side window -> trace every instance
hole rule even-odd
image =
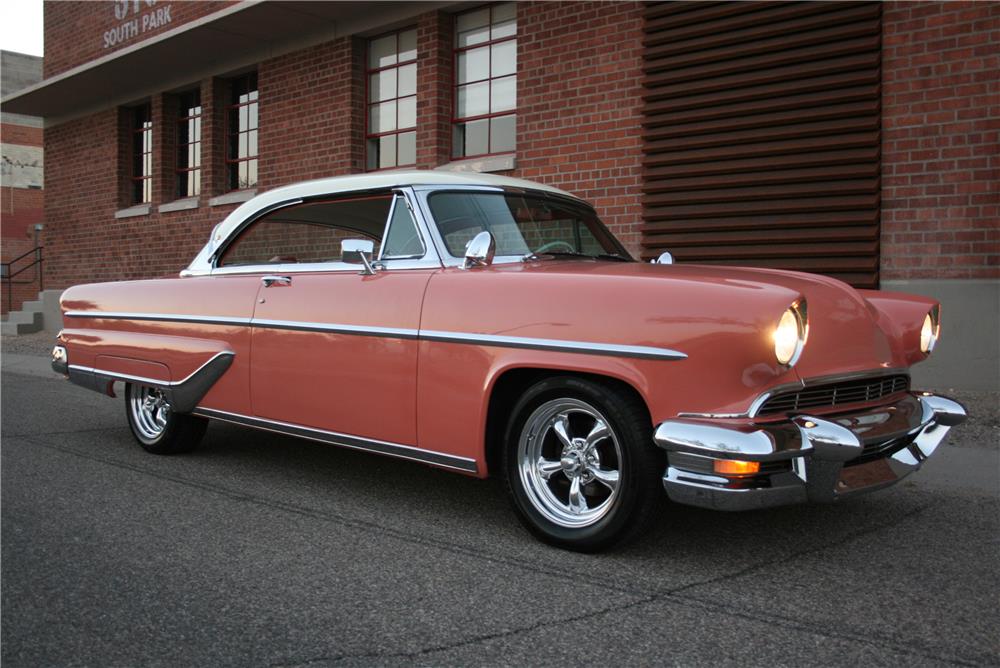
[[[375,256],[377,257],[392,199],[389,194],[355,199],[308,203],[280,209],[251,224],[226,248],[218,263],[220,267],[278,264],[338,262],[342,260],[341,243],[344,239],[366,238],[375,241]]]
[[[425,250],[410,210],[405,201],[402,197],[397,195],[389,223],[381,259],[423,257]]]

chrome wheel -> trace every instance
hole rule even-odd
[[[130,397],[129,404],[133,424],[137,432],[145,439],[152,441],[160,437],[168,426],[171,409],[170,405],[165,399],[161,390],[144,387],[135,388]]]
[[[542,403],[527,419],[519,437],[517,455],[520,480],[528,498],[534,508],[550,521],[562,527],[581,528],[595,524],[609,512],[618,496],[621,479],[622,457],[621,445],[608,420],[593,406],[577,399],[561,398]]]

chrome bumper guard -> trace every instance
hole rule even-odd
[[[668,452],[668,465],[662,481],[669,497],[675,502],[720,510],[746,510],[812,501],[829,502],[854,494],[872,491],[894,484],[917,469],[931,456],[951,428],[967,418],[964,406],[950,399],[924,392],[909,394],[891,405],[823,418],[801,415],[773,424],[753,424],[749,419],[717,418],[681,418],[664,421],[655,429],[654,442]],[[759,470],[750,474],[724,475],[715,472],[720,460],[747,462]]]

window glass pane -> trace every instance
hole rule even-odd
[[[391,99],[396,97],[396,80],[397,70],[393,68],[370,75],[370,82],[369,101],[376,102]]]
[[[403,128],[416,127],[416,96],[398,99],[398,128]]]
[[[240,158],[244,158],[248,156],[247,149],[247,133],[240,133],[238,136],[238,151],[236,157]]]
[[[188,173],[189,179],[188,196],[195,196],[200,194],[200,170],[196,170]]]
[[[367,141],[367,153],[366,168],[369,170],[377,169],[379,165],[379,138],[372,138]]]
[[[489,81],[463,86],[457,88],[456,103],[456,116],[462,118],[480,115],[488,113],[489,105]]]
[[[248,166],[248,178],[246,187],[251,188],[256,186],[258,178],[257,169],[258,164],[256,159],[247,162]]]
[[[396,135],[389,135],[379,138],[380,147],[379,156],[379,168],[385,168],[394,167],[396,164]]]
[[[379,133],[391,131],[396,129],[396,101],[390,101],[370,106],[370,116],[369,131],[372,133]]]
[[[508,2],[492,6],[492,22],[494,26],[499,23],[511,20],[516,20],[516,3],[512,2]]]
[[[258,130],[253,130],[248,133],[248,156],[258,156]]]
[[[238,147],[239,133],[232,133],[229,135],[228,150],[228,157],[232,159],[239,157]]]
[[[512,20],[492,25],[491,36],[493,40],[514,36],[516,33],[516,21]]]
[[[398,61],[403,62],[416,59],[417,55],[417,30],[408,30],[399,33],[399,48]]]
[[[258,103],[254,103],[248,106],[248,129],[258,129]]]
[[[496,77],[516,73],[516,64],[517,40],[510,40],[502,43],[492,45],[491,76]]]
[[[369,68],[374,69],[391,65],[396,63],[396,34],[392,34],[370,41],[369,46]]]
[[[456,24],[457,43],[460,47],[487,41],[489,37],[490,7],[485,7],[477,10],[457,15]]]
[[[295,220],[286,220],[290,209],[281,209],[251,225],[225,250],[220,260],[220,266],[341,261],[341,243],[344,239],[361,237],[374,240],[376,256],[389,213],[392,197],[387,195],[382,197],[326,202],[294,207],[291,211]]]
[[[416,163],[416,132],[407,132],[398,135],[398,159],[397,164],[402,165],[411,165]]]
[[[483,47],[464,52],[458,53],[458,83],[463,83],[485,79],[489,77],[489,47]]]
[[[467,123],[463,123],[455,125],[455,134],[454,149],[456,157],[478,155],[487,153],[489,120],[485,119]]]
[[[200,167],[201,165],[201,154],[200,149],[201,143],[197,142],[192,144],[194,161],[191,166]]]
[[[492,7],[492,20],[491,39],[495,40],[516,35],[516,8],[515,3],[507,3]]]
[[[416,63],[398,68],[398,90],[397,95],[400,97],[416,94]]]
[[[509,115],[490,119],[491,126],[490,137],[490,153],[495,153],[511,151],[515,150],[516,124],[516,115]]]
[[[516,76],[511,76],[491,81],[492,87],[490,105],[491,103],[491,113],[512,110],[516,108]]]
[[[397,198],[393,211],[383,249],[383,258],[400,257],[423,256],[424,250],[415,223],[409,210],[402,198]]]
[[[238,108],[238,114],[239,122],[238,129],[241,133],[249,129],[249,106],[242,106]]]
[[[237,169],[238,171],[238,181],[237,181],[239,189],[244,189],[248,187],[248,172],[247,170],[248,166],[248,162],[240,162]]]

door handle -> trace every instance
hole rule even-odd
[[[270,287],[274,285],[283,286],[287,286],[291,285],[292,280],[291,276],[269,275],[261,277],[261,281],[265,287]]]

